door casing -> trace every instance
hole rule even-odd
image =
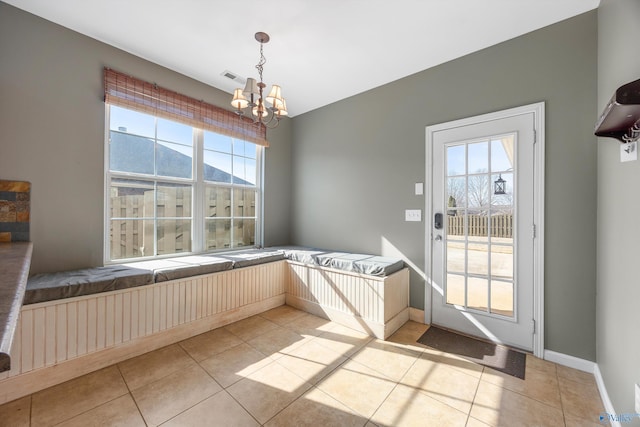
[[[545,165],[545,131],[544,124],[545,106],[544,101],[532,104],[456,120],[426,127],[425,192],[425,262],[426,284],[424,305],[425,309],[425,324],[431,324],[433,299],[432,274],[432,256],[431,251],[433,236],[431,224],[434,212],[432,206],[433,165],[432,146],[435,133],[449,129],[481,123],[519,115],[533,113],[534,119],[534,214],[535,236],[534,243],[533,314],[535,324],[533,342],[533,352],[536,357],[543,358],[544,354],[544,195],[545,181],[544,177]]]

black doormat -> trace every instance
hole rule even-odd
[[[465,336],[436,327],[432,326],[416,341],[438,350],[459,355],[467,359],[482,365],[522,379],[525,377],[526,355],[521,352],[513,350],[505,346],[487,342]]]

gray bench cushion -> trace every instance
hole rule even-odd
[[[325,250],[305,247],[297,246],[285,246],[281,247],[276,247],[272,248],[283,252],[286,259],[297,262],[307,264],[318,264],[317,257],[325,255],[332,252]]]
[[[219,257],[229,260],[233,262],[233,268],[240,268],[255,265],[284,260],[285,256],[283,252],[278,250],[252,249],[253,250],[242,251],[234,253],[220,254]]]
[[[359,273],[377,276],[388,276],[404,268],[404,261],[400,259],[378,256],[374,256],[364,259],[355,261],[353,264],[354,270]]]
[[[100,267],[63,272],[40,274],[32,276],[28,280],[23,304],[28,304],[92,294],[151,284],[154,280],[153,274],[151,270],[119,265]]]
[[[391,274],[404,268],[404,263],[402,259],[377,256],[365,254],[356,254],[344,252],[336,252],[319,249],[296,246],[285,246],[273,248],[282,251],[289,260],[306,264],[311,264],[364,274],[383,277]]]
[[[233,266],[233,261],[219,257],[192,255],[178,258],[159,260],[144,261],[128,264],[130,266],[151,270],[153,271],[154,282],[161,282],[218,272],[226,270],[230,270]]]

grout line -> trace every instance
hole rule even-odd
[[[560,389],[560,377],[558,374],[557,364],[556,366],[555,375],[556,379],[556,383],[558,387],[558,392],[560,399],[560,408],[562,412],[563,422],[563,423],[565,427],[567,422],[566,418],[566,414],[565,414],[563,398],[562,393]]]
[[[227,389],[223,389],[222,391],[224,392],[232,398],[249,416],[255,420],[258,425],[262,426],[263,424],[258,421],[255,417],[248,409],[244,407],[241,402],[236,399],[235,396],[227,391]],[[228,386],[231,387],[231,386],[232,385]]]
[[[147,420],[145,418],[139,406],[137,401],[134,397],[128,383],[127,382],[122,372],[118,363],[114,364],[127,388],[128,392],[128,393],[136,408],[140,416],[144,423],[148,426]]]
[[[484,373],[485,367],[481,365],[478,366],[482,366],[482,370],[476,386],[476,389],[473,396],[470,407],[469,412],[467,415],[467,419],[465,423],[466,426],[469,422],[469,419],[472,418],[471,415],[472,410],[475,403],[475,402],[482,379],[482,374]]]
[[[29,405],[29,426],[33,425],[32,424],[33,408],[33,394],[29,395],[29,400],[30,404]]]

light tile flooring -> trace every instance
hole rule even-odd
[[[593,376],[529,356],[524,381],[415,343],[428,326],[409,321],[387,341],[376,340],[350,329],[286,306],[272,310],[126,361],[0,406],[0,425],[7,426],[233,426],[446,426],[598,426],[598,417],[603,408]]]

